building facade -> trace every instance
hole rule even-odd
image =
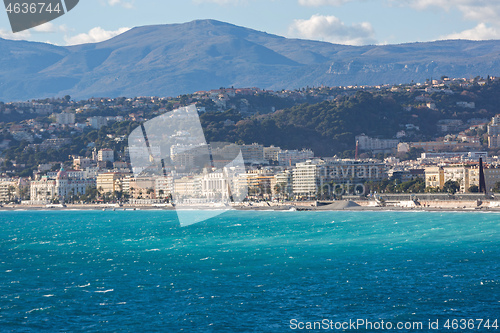
[[[75,113],[63,112],[59,114],[56,114],[56,121],[58,124],[65,125],[74,124],[75,122]]]
[[[467,193],[472,186],[479,186],[479,169],[477,166],[467,165],[448,165],[446,166],[433,166],[425,168],[425,174],[426,188],[441,189],[443,188],[446,182],[451,181],[459,183],[461,193]],[[488,169],[485,169],[485,175],[486,173]]]
[[[283,166],[287,166],[291,167],[296,165],[298,163],[307,161],[314,158],[314,154],[312,150],[306,149],[300,150],[302,151],[296,150],[281,150],[277,155],[279,165]]]
[[[397,139],[381,139],[368,137],[368,136],[363,134],[355,137],[356,143],[360,144],[359,145],[359,149],[363,151],[382,152],[389,152],[396,148],[401,141]]]
[[[95,182],[91,179],[75,178],[70,177],[63,167],[54,179],[47,176],[44,176],[39,180],[31,182],[30,191],[30,197],[32,202],[37,203],[48,203],[57,200],[62,203],[68,201],[71,197],[85,194],[89,187],[95,186]]]
[[[490,149],[500,148],[500,114],[499,114],[494,117],[493,117],[491,122],[488,126],[488,145]]]
[[[103,162],[114,162],[114,151],[111,149],[102,149],[98,151],[98,161]]]
[[[19,182],[18,180],[10,179],[0,179],[0,202],[8,202],[19,196]]]
[[[101,193],[109,193],[114,194],[112,193],[119,192],[127,193],[129,192],[131,173],[107,172],[109,173],[101,173],[97,175],[96,182],[96,186],[100,194]]]

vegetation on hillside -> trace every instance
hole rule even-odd
[[[355,146],[355,136],[364,133],[370,136],[387,138],[393,136],[401,128],[400,124],[406,120],[410,121],[410,117],[393,99],[382,96],[376,96],[367,92],[359,92],[354,96],[335,101],[326,101],[316,104],[303,104],[266,115],[256,115],[242,120],[234,111],[225,112],[226,118],[221,114],[208,113],[201,116],[203,126],[208,141],[224,141],[245,143],[249,144],[255,142],[265,145],[272,145],[279,146],[285,149],[298,149],[307,148],[311,149],[319,156],[332,156],[336,154],[354,150]],[[224,126],[224,119],[239,121],[233,126]]]

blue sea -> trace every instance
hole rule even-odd
[[[233,211],[188,227],[180,227],[174,211],[28,211],[0,213],[0,332],[283,332],[328,330],[324,327],[306,325],[330,322],[329,331],[354,331],[334,324],[358,320],[374,323],[423,323],[422,329],[391,329],[402,332],[494,332],[500,329],[480,327],[475,329],[445,328],[446,321],[469,319],[500,320],[500,214],[490,213],[394,212],[275,212]],[[370,326],[360,326],[357,331],[379,332]],[[429,329],[429,321],[439,324],[438,330]]]

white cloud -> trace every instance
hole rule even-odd
[[[50,22],[43,24],[33,28],[35,32],[46,33],[65,32],[69,31],[68,30],[66,25],[63,25],[57,26]]]
[[[66,40],[67,45],[73,45],[89,43],[95,43],[107,40],[125,32],[131,29],[126,27],[113,31],[106,31],[100,27],[96,27],[92,29],[87,33],[83,33],[72,37],[65,37],[65,42]]]
[[[193,2],[197,4],[206,3],[212,3],[220,5],[232,5],[247,4],[248,2],[248,0],[193,0]]]
[[[330,5],[335,6],[339,6],[351,1],[353,0],[299,0],[299,4],[303,6],[311,6],[315,7],[320,6],[326,6]]]
[[[293,37],[299,37],[309,39],[322,40],[334,43],[352,45],[358,45],[375,44],[374,31],[370,23],[366,22],[349,26],[336,17],[332,16],[313,15],[309,20],[295,20],[289,28],[289,35]]]
[[[409,5],[417,9],[423,10],[432,7],[437,7],[442,8],[448,11],[452,9],[458,9],[466,19],[485,23],[499,24],[500,14],[500,1],[496,0],[389,0],[390,2],[398,4]]]
[[[109,0],[107,1],[110,6],[120,5],[125,8],[130,9],[134,8],[134,0],[130,1],[116,0]]]
[[[0,29],[0,38],[12,40],[27,40],[30,36],[31,38],[31,33],[27,30],[25,30],[21,32],[16,33],[12,33],[11,31],[3,29]]]
[[[465,19],[475,21],[479,23],[488,23],[500,26],[500,0],[384,0],[386,3],[399,6],[410,6],[416,9],[421,10],[432,8],[441,8],[447,11],[455,9],[462,13],[462,14]],[[375,1],[373,0],[298,0],[298,4],[305,6],[325,6],[329,5],[334,6],[339,6],[354,1]]]
[[[389,0],[392,2],[397,2],[409,5],[417,9],[422,10],[434,7],[442,8],[447,11],[456,9],[462,13],[464,19],[477,22],[477,24],[474,28],[451,34],[441,37],[445,39],[458,39],[481,40],[500,39],[500,1],[496,0]]]
[[[488,27],[483,23],[481,23],[472,29],[467,30],[457,33],[455,33],[441,37],[444,39],[457,39],[478,40],[483,40],[500,39],[500,31],[492,27]]]

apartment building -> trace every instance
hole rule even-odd
[[[107,121],[106,117],[98,116],[94,117],[91,117],[87,119],[87,124],[94,129],[99,129],[105,126],[107,126]]]
[[[92,165],[92,160],[88,158],[79,157],[73,159],[73,168],[76,170],[84,170]]]
[[[130,180],[132,176],[130,173],[109,172],[107,173],[102,173],[98,174],[96,180],[96,184],[97,188],[100,193],[113,193],[116,191],[121,191],[125,193],[129,192],[130,186]]]
[[[491,122],[488,126],[488,147],[491,149],[500,148],[500,114],[499,114],[494,117],[493,117]]]
[[[389,152],[396,148],[401,141],[397,139],[385,139],[371,138],[364,134],[360,135],[355,137],[356,143],[360,144],[359,145],[359,149],[364,151],[381,152]]]
[[[500,183],[500,168],[485,168],[484,171],[486,186],[487,191],[491,193],[492,190],[499,181]]]
[[[98,151],[98,161],[101,162],[114,162],[114,151],[111,149],[102,149]]]
[[[169,198],[173,191],[174,184],[173,181],[173,177],[171,176],[168,176],[164,177],[157,177],[155,180],[155,194],[156,198],[163,199]]]
[[[278,161],[278,153],[282,151],[280,147],[276,147],[272,145],[272,146],[263,148],[264,156],[265,159],[271,161]]]
[[[294,166],[298,163],[307,161],[314,158],[314,152],[309,149],[305,149],[301,150],[282,150],[277,154],[277,158],[279,165],[284,166]]]
[[[460,186],[460,193],[467,193],[472,186],[479,186],[479,169],[477,166],[465,165],[450,165],[446,166],[431,166],[425,168],[425,175],[426,187],[439,189],[443,188],[446,182],[451,181],[457,182]]]
[[[75,113],[63,112],[62,113],[56,114],[56,122],[61,125],[65,125],[74,124],[75,122]]]
[[[238,147],[240,148],[245,164],[262,164],[267,162],[264,158],[264,146],[256,143],[254,143],[250,145],[242,145]]]
[[[429,167],[425,168],[425,177],[426,187],[433,188],[441,188],[443,187],[445,182],[444,179],[444,171],[442,167],[434,166]]]
[[[176,203],[200,203],[199,193],[201,192],[201,176],[185,176],[181,178],[174,179],[174,187],[173,196]]]
[[[136,199],[156,199],[155,186],[155,179],[148,177],[138,177],[134,178],[131,178],[129,184],[129,191],[131,198]]]
[[[8,202],[18,196],[19,189],[18,185],[18,181],[13,179],[0,179],[0,202]]]
[[[454,181],[460,183],[460,192],[465,193],[469,191],[470,187],[474,185],[479,186],[479,168],[472,168],[469,166],[447,166],[443,168],[444,182],[450,181]]]
[[[318,160],[310,160],[301,163],[297,163],[296,167],[293,171],[293,194],[301,196],[314,196],[317,192],[320,187],[321,180],[326,180],[328,172],[327,170],[325,161],[317,159]]]
[[[378,181],[387,177],[387,172],[385,164],[369,160],[367,161],[334,159],[324,160],[316,159],[307,161],[302,163],[298,163],[293,171],[293,191],[295,195],[304,196],[314,195],[323,186],[330,183],[335,184],[362,184],[369,181]]]
[[[277,173],[272,181],[271,187],[273,196],[278,196],[278,197],[282,196],[287,197],[293,194],[293,170],[285,170],[285,171]]]

